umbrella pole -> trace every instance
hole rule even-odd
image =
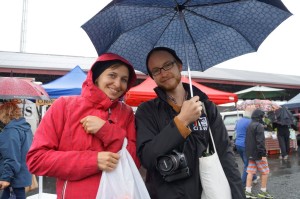
[[[181,24],[181,27],[184,44],[184,49],[186,58],[188,73],[188,77],[189,81],[190,91],[191,97],[193,97],[193,91],[192,86],[191,75],[189,61],[188,57],[186,44],[185,39],[185,30],[187,30],[183,27],[185,27],[184,24],[184,16],[182,12],[183,11],[179,11],[178,9],[179,14],[180,12],[179,16]]]

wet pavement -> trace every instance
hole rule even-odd
[[[288,160],[279,159],[279,154],[271,155],[268,156],[268,160],[270,172],[267,185],[267,189],[270,194],[274,196],[274,199],[300,199],[300,150],[292,152],[289,156]],[[258,184],[253,184],[252,192],[257,193],[260,189],[260,180]],[[236,156],[236,160],[238,163],[240,170],[242,170],[242,162],[238,155]]]
[[[270,172],[267,187],[269,193],[273,195],[275,199],[300,199],[300,150],[297,152],[295,151],[290,154],[288,160],[279,160],[279,154],[272,155],[268,156],[268,160],[270,169]],[[48,193],[55,194],[55,178],[45,177],[43,179],[43,192]],[[239,156],[236,153],[236,160],[239,166],[240,172],[243,168],[243,164]],[[260,180],[259,183],[253,185],[253,194],[260,190]],[[38,190],[28,192],[28,196],[33,195],[38,193]]]

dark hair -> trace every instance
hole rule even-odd
[[[110,61],[105,61],[97,62],[95,63],[93,68],[91,69],[93,74],[92,75],[93,82],[95,83],[96,79],[108,68],[114,65],[124,65],[128,68],[129,72],[129,79],[130,81],[133,77],[129,67],[128,64],[125,63],[119,60],[108,60]]]
[[[170,53],[175,59],[175,60],[181,64],[182,64],[182,62],[180,58],[178,56],[174,50],[166,47],[156,47],[152,49],[148,54],[146,60],[146,65],[148,74],[153,80],[153,77],[149,69],[148,62],[150,57],[154,52],[163,51]]]

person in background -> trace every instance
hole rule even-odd
[[[27,156],[27,163],[30,171],[35,174],[41,176],[48,176],[57,178],[56,188],[57,198],[72,199],[95,199],[98,191],[102,171],[111,171],[115,169],[118,163],[119,157],[118,151],[122,148],[124,137],[128,139],[127,149],[138,167],[139,167],[139,161],[136,155],[136,135],[134,114],[132,108],[120,101],[126,92],[133,86],[136,79],[136,75],[132,65],[126,60],[118,55],[111,53],[105,53],[100,55],[89,71],[86,79],[82,86],[82,91],[80,96],[61,97],[56,100],[46,113],[36,131],[33,142]]]
[[[296,136],[297,146],[297,151],[299,157],[300,155],[300,135],[299,132]]]
[[[288,155],[290,150],[290,135],[289,126],[287,125],[282,125],[278,123],[274,122],[273,125],[274,130],[276,127],[277,131],[277,137],[281,153],[279,156],[280,160],[281,159],[287,160],[288,159]]]
[[[253,106],[247,106],[244,113],[243,117],[238,120],[236,124],[235,130],[236,134],[235,144],[237,151],[239,154],[244,164],[243,172],[242,177],[243,186],[246,187],[247,175],[248,158],[247,158],[245,146],[245,141],[247,129],[249,125],[251,122],[251,117],[252,113],[255,108],[255,106],[251,105]],[[255,175],[253,177],[253,182],[256,184],[258,181],[260,177]]]
[[[25,191],[25,187],[31,185],[32,181],[32,176],[28,169],[25,161],[26,159],[26,155],[32,142],[32,136],[33,136],[30,125],[25,119],[22,115],[21,110],[16,103],[12,102],[6,102],[0,106],[0,121],[5,125],[0,133],[0,188],[3,192],[1,198],[2,199],[6,199],[10,198],[11,191],[14,193],[17,199],[26,199]]]
[[[263,120],[265,114],[261,109],[257,109],[253,111],[251,118],[252,120],[247,129],[246,138],[246,152],[248,160],[249,160],[247,170],[248,175],[247,176],[246,188],[245,192],[246,194],[246,198],[257,198],[272,199],[273,197],[267,191],[267,184],[269,169],[267,158],[267,154],[265,146],[265,140]],[[256,174],[257,170],[261,173],[261,188],[259,192],[256,197],[252,192],[252,185],[253,175]]]
[[[208,99],[207,95],[195,87],[193,87],[193,92],[195,96],[191,98],[190,85],[181,82],[182,62],[174,50],[164,47],[158,47],[153,49],[149,52],[146,60],[146,64],[149,75],[153,78],[157,85],[155,91],[158,97],[152,100],[142,103],[137,109],[136,113],[137,139],[138,157],[139,155],[143,167],[147,169],[146,180],[146,185],[152,199],[161,199],[165,198],[176,199],[193,199],[201,197],[202,189],[199,174],[199,157],[203,156],[209,144],[212,149],[212,143],[210,139],[208,127],[211,129],[219,157],[230,186],[233,199],[244,199],[245,195],[240,176],[226,129],[224,124],[215,104]],[[208,115],[205,115],[202,110],[202,106],[205,106]],[[171,160],[176,158],[179,165],[173,164]]]

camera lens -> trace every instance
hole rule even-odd
[[[158,165],[157,165],[160,170],[164,172],[168,172],[172,170],[173,167],[173,163],[171,157],[167,156],[163,156],[165,157],[160,158],[158,162]]]

